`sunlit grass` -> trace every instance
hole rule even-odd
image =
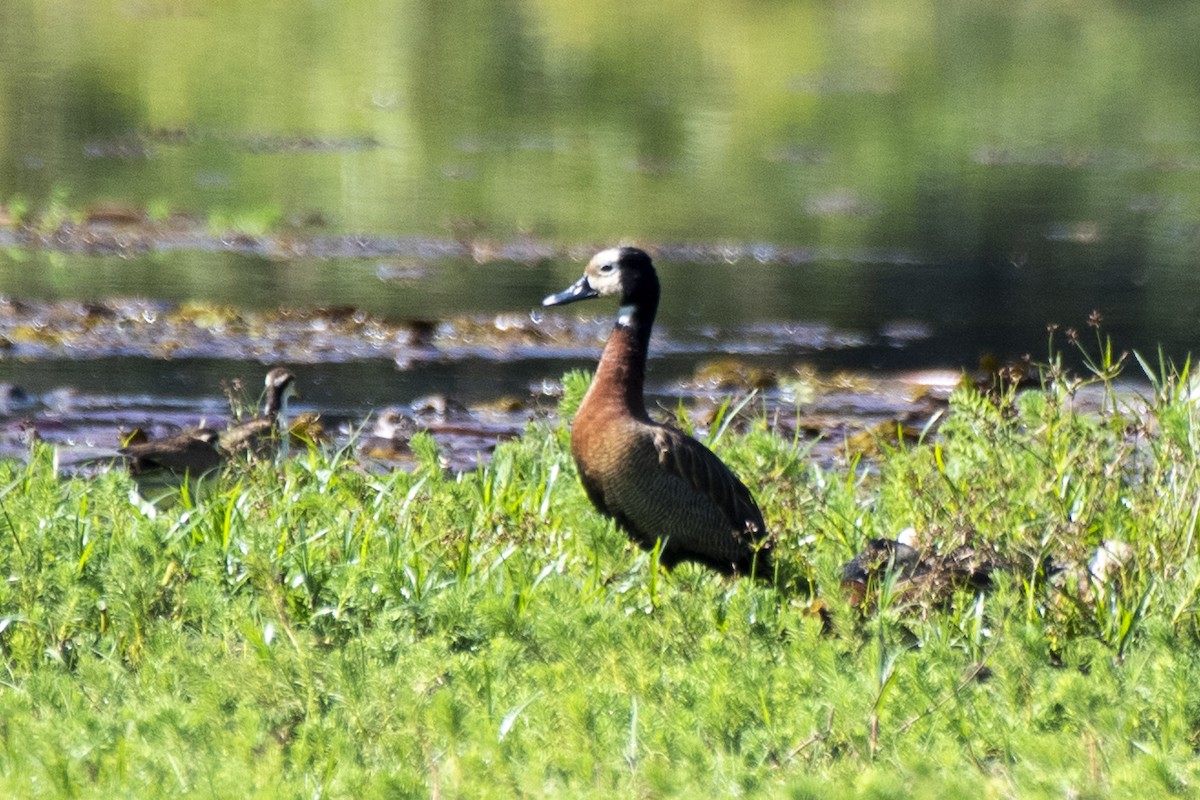
[[[490,465],[459,476],[442,472],[432,439],[418,438],[416,471],[378,475],[357,468],[352,453],[309,451],[283,465],[236,466],[215,492],[146,518],[128,499],[130,480],[117,470],[89,479],[56,477],[51,448],[38,447],[29,462],[0,464],[0,680],[0,794],[7,796],[431,796],[510,796],[1014,797],[1187,796],[1200,778],[1195,755],[1200,727],[1197,411],[1171,370],[1159,371],[1145,405],[1116,399],[1100,414],[1074,410],[1081,384],[1051,369],[1044,390],[992,397],[961,389],[937,440],[888,449],[872,469],[823,469],[808,462],[804,444],[780,439],[760,425],[718,437],[718,453],[753,481],[785,567],[813,578],[833,618],[828,631],[808,598],[763,582],[727,580],[690,564],[664,574],[591,508],[575,478],[566,428],[531,427],[521,439],[501,445]],[[943,553],[962,543],[993,549],[1006,562],[989,594],[960,591],[942,603],[912,603],[896,580],[884,580],[867,613],[851,607],[838,589],[842,565],[871,537],[894,537],[906,528]],[[1089,575],[1086,565],[1104,542],[1122,543],[1124,557],[1109,570]],[[1091,381],[1106,382],[1120,366],[1102,353]],[[565,409],[573,408],[585,379],[568,375]]]

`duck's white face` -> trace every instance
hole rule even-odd
[[[589,284],[599,296],[621,295],[623,290],[622,282],[621,253],[618,248],[610,248],[596,254],[591,260],[585,269],[585,277]]]
[[[634,248],[609,248],[596,254],[587,265],[583,276],[566,290],[546,297],[542,302],[546,306],[570,303],[602,296],[617,296],[623,299],[632,295],[639,283],[639,278],[648,271],[653,276],[653,269],[646,254]]]
[[[395,409],[387,409],[377,418],[373,432],[374,436],[387,439],[409,438],[416,431],[416,425],[410,417]]]

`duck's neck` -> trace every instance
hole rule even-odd
[[[273,420],[278,417],[282,409],[283,404],[281,394],[277,388],[272,386],[268,390],[263,412],[263,416]]]
[[[279,445],[278,456],[281,460],[287,458],[289,454],[290,436],[288,421],[286,417],[286,398],[277,387],[272,386],[268,391],[267,399],[264,409],[264,417],[270,421],[272,434],[279,436]]]
[[[644,398],[644,385],[649,341],[657,306],[658,295],[657,290],[651,295],[620,308],[617,322],[603,351],[589,395],[597,395],[596,400],[617,405],[620,410],[639,420],[648,420]]]

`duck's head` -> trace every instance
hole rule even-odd
[[[382,412],[376,419],[372,433],[375,438],[407,441],[418,430],[416,422],[413,418],[394,408],[389,408]]]
[[[265,412],[267,416],[273,416],[277,414],[285,407],[288,400],[292,398],[300,398],[299,390],[295,387],[295,375],[285,368],[274,368],[268,372],[265,379],[266,399]]]
[[[625,246],[606,249],[596,254],[587,265],[583,276],[564,291],[547,296],[541,303],[545,306],[560,305],[603,296],[618,296],[622,306],[636,305],[641,302],[658,303],[659,284],[650,256],[639,248]]]

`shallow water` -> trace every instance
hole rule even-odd
[[[425,364],[398,375],[388,363],[315,364],[295,369],[304,399],[292,404],[293,413],[319,412],[326,442],[336,447],[353,446],[366,462],[386,467],[410,463],[404,440],[381,441],[372,431],[382,409],[395,409],[415,419],[417,428],[433,433],[448,468],[467,469],[488,458],[496,442],[520,433],[528,423],[553,423],[560,385],[545,374],[559,374],[574,361],[549,359],[538,368],[502,369],[491,359],[470,359],[452,368],[442,364]],[[232,417],[222,388],[238,379],[241,400],[251,404],[263,372],[232,373],[225,361],[182,360],[156,365],[154,392],[108,393],[106,388],[127,378],[150,379],[137,373],[138,361],[122,358],[93,361],[66,386],[59,383],[60,364],[38,361],[20,374],[26,379],[19,393],[9,388],[0,410],[0,455],[20,457],[28,450],[30,431],[60,447],[60,465],[66,469],[86,469],[115,459],[121,433],[140,427],[154,439],[199,424],[222,428]],[[829,375],[818,384],[814,378],[754,392],[745,413],[751,416],[765,415],[772,427],[804,448],[813,444],[813,454],[825,463],[873,449],[872,435],[887,443],[901,423],[913,437],[927,425],[933,430],[957,373],[928,372],[869,378]],[[704,432],[720,404],[745,399],[751,390],[671,377],[669,360],[653,371],[646,397],[653,417],[674,420],[679,403],[684,403],[692,424]],[[863,433],[869,438],[849,441]]]

